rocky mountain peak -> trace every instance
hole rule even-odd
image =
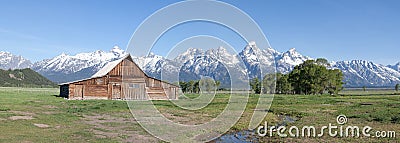
[[[126,54],[127,53],[123,50],[117,45],[115,45],[110,51],[110,52],[115,54],[117,56],[121,56]]]
[[[26,59],[21,56],[14,55],[9,52],[0,51],[0,69],[6,69],[4,70],[11,69],[19,69],[28,68],[32,65],[31,61],[30,61]]]

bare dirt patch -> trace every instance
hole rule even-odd
[[[45,105],[42,107],[49,109],[57,109],[58,107],[57,106],[49,105]]]
[[[36,114],[31,112],[17,111],[9,111],[12,113],[25,116],[35,116]]]
[[[46,111],[41,113],[47,115],[57,114],[59,112]]]
[[[166,112],[161,111],[161,114],[168,119],[181,124],[190,125],[198,125],[203,124],[210,121],[212,119],[211,115],[207,114],[203,114],[199,115],[187,113],[179,114],[172,113]]]
[[[8,118],[11,120],[30,120],[35,119],[31,116],[13,116]]]
[[[49,128],[50,126],[46,124],[34,124],[34,126],[41,128]]]
[[[158,142],[158,140],[145,132],[129,113],[126,113],[129,115],[112,115],[114,116],[102,114],[100,115],[83,115],[83,119],[85,123],[92,125],[94,127],[93,128],[89,130],[94,133],[97,138],[112,138],[121,140],[123,142],[141,142],[145,143],[150,142]]]

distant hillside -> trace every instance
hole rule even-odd
[[[56,84],[34,71],[28,68],[24,69],[8,70],[4,70],[0,69],[0,86],[3,87],[54,87],[57,85]]]

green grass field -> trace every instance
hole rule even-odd
[[[125,101],[95,100],[76,101],[68,100],[58,97],[58,89],[0,88],[0,142],[122,142],[163,142],[149,135],[133,118]],[[293,123],[289,123],[290,126],[299,126],[312,125],[318,127],[332,123],[336,123],[336,117],[342,113],[348,117],[348,125],[371,126],[376,131],[393,131],[400,132],[400,95],[392,95],[394,91],[371,91],[366,94],[362,91],[344,91],[343,96],[317,95],[275,95],[271,108],[265,120],[272,125],[280,122],[281,115],[289,116],[298,119]],[[180,109],[168,101],[154,101],[157,107],[165,116],[174,121],[185,124],[200,124],[211,120],[219,114],[224,109],[229,98],[229,94],[218,94],[208,106],[200,110],[192,111]],[[400,138],[369,138],[365,137],[357,138],[331,137],[326,136],[319,138],[296,138],[262,137],[257,138],[261,142],[346,142],[350,141],[357,142],[399,142]],[[246,130],[258,99],[258,95],[250,95],[249,102],[243,115],[239,121],[229,132],[234,132]],[[196,95],[188,95],[195,97]]]

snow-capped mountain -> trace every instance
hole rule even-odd
[[[178,73],[178,68],[177,63],[172,60],[164,58],[164,57],[157,55],[153,54],[155,53],[150,53],[149,55],[142,57],[132,57],[135,63],[137,63],[140,68],[149,76],[164,80],[170,81],[174,81],[172,78],[172,74],[177,73]],[[161,78],[161,73],[163,71],[163,75]]]
[[[261,77],[267,73],[275,72],[286,73],[290,72],[294,67],[312,58],[302,55],[298,52],[294,48],[282,53],[270,48],[264,49],[258,48],[255,42],[249,42],[240,53],[236,54],[229,53],[226,49],[222,47],[206,50],[190,48],[173,59],[169,59],[150,53],[149,55],[141,57],[132,57],[139,67],[150,76],[173,82],[180,80],[188,81],[202,78],[204,76],[212,77],[216,80],[221,81],[222,87],[229,87],[231,82],[236,83],[243,83],[242,86],[247,86],[246,82],[248,78]],[[29,61],[19,56],[15,56],[6,52],[0,52],[0,68],[7,69],[23,68],[30,67],[54,82],[58,83],[82,79],[90,77],[109,62],[116,60],[128,53],[116,46],[108,52],[98,51],[73,55],[62,54],[51,59],[48,59],[31,64]],[[357,60],[347,61],[331,62],[331,68],[336,68],[342,70],[345,78],[346,86],[360,87],[361,86],[392,86],[393,84],[400,83],[400,63],[386,66],[367,61]]]
[[[251,42],[238,54],[230,54],[225,48],[221,47],[214,49],[210,49],[205,51],[201,49],[190,48],[173,59],[169,59],[150,53],[149,55],[141,57],[132,57],[135,62],[150,76],[170,81],[185,80],[185,81],[198,79],[204,76],[212,77],[217,80],[221,81],[221,85],[229,86],[230,82],[243,83],[242,86],[247,85],[246,81],[248,78],[261,77],[262,74],[275,71],[274,65],[279,63],[280,71],[287,72],[286,69],[291,69],[302,60],[308,59],[302,56],[294,50],[284,53],[280,53],[271,48],[263,50],[259,49],[255,42]],[[53,58],[37,62],[30,66],[33,69],[53,81],[58,83],[82,79],[90,77],[109,62],[119,59],[125,55],[125,51],[116,46],[110,52],[98,51],[73,55],[62,54]],[[285,59],[291,59],[286,62]]]
[[[200,79],[203,77],[211,77],[216,80],[221,82],[222,87],[231,87],[230,83],[232,82],[236,83],[235,87],[240,85],[243,89],[243,86],[248,84],[245,82],[246,76],[246,69],[243,63],[240,63],[240,58],[236,55],[229,53],[224,47],[219,47],[215,49],[210,49],[205,52],[201,50],[189,49],[185,52],[183,54],[179,55],[175,58],[175,62],[179,64],[179,80],[187,81],[188,80]],[[182,57],[191,57],[184,60]]]
[[[114,46],[109,52],[106,52],[98,50],[94,52],[88,53],[81,53],[74,55],[68,55],[64,53],[51,59],[48,59],[34,63],[32,69],[38,72],[53,81],[59,83],[63,82],[76,80],[89,77],[95,73],[103,67],[107,63],[118,59],[122,57],[126,54],[124,50],[121,50],[118,46]]]
[[[205,53],[202,49],[190,48],[183,53],[177,56],[174,60],[175,61],[179,63],[184,63],[189,60],[194,59],[194,58],[205,54]]]
[[[21,56],[17,56],[12,54],[8,52],[6,52],[0,51],[0,69],[5,69],[3,70],[12,69],[21,69],[28,68],[32,65],[31,61],[30,61],[26,59]]]
[[[391,68],[399,72],[400,72],[400,62],[394,65],[388,65],[387,67]]]
[[[261,72],[262,72],[266,73],[267,71],[271,72],[275,72],[275,70],[271,71],[270,67],[274,67],[275,65],[275,55],[278,54],[270,51],[272,50],[262,50],[258,48],[255,42],[249,42],[249,43],[238,55],[242,60],[247,69],[250,78],[252,78],[256,77],[261,78]]]
[[[333,68],[337,68],[341,70],[343,72],[344,76],[344,81],[346,86],[360,87],[361,86],[386,86],[393,85],[399,83],[400,83],[400,73],[397,71],[388,67],[368,61],[360,60],[354,60],[350,61],[342,61],[336,62],[331,65]]]
[[[106,52],[99,50],[96,51],[91,53],[80,53],[76,55],[72,56],[65,54],[64,53],[52,59],[49,59],[38,62],[34,64],[33,69],[34,69],[40,72],[45,72],[49,71],[56,72],[62,72],[68,74],[77,72],[83,69],[95,66],[97,68],[95,69],[100,69],[105,64],[111,61],[118,59],[124,55],[127,54],[117,46],[115,46],[110,52]]]
[[[288,51],[283,53],[277,54],[276,59],[276,67],[278,72],[283,73],[287,73],[291,71],[294,67],[295,66],[300,64],[307,60],[311,60],[313,58],[311,58],[304,56],[297,52],[295,48],[293,48]]]

